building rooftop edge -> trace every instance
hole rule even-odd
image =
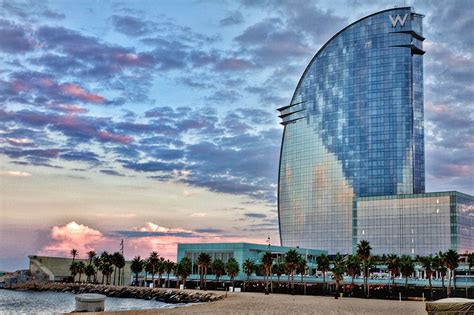
[[[233,245],[255,245],[268,247],[268,244],[263,244],[244,242],[213,242],[211,243],[179,243],[177,244],[178,246],[183,245],[191,245],[189,246],[198,245],[220,245],[224,244]],[[301,250],[305,250],[320,251],[327,252],[327,250],[323,249],[313,249],[301,247],[297,248]],[[298,247],[291,246],[273,245],[269,245],[272,247],[279,247],[292,248],[296,248]]]
[[[349,24],[337,32],[326,41],[317,51],[313,56],[305,69],[300,77],[290,101],[289,105],[282,106],[275,110],[279,111],[287,107],[291,107],[295,96],[295,94],[301,82],[307,71],[313,62],[329,43],[339,35],[343,32],[351,27],[356,24],[368,18],[381,13],[394,10],[398,10],[409,9],[413,15],[414,14],[424,17],[424,15],[415,12],[414,7],[410,6],[400,6],[382,10],[368,15],[361,18]]]

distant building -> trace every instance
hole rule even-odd
[[[474,197],[457,192],[441,192],[425,193],[424,113],[423,98],[423,46],[422,15],[415,13],[412,7],[398,7],[374,13],[351,24],[332,37],[315,55],[303,73],[289,104],[278,109],[284,126],[279,169],[278,206],[281,245],[329,250],[329,254],[354,252],[359,240],[369,240],[375,254],[391,254],[426,255],[453,249],[461,253],[474,250]]]
[[[284,261],[285,254],[291,249],[295,250],[307,260],[309,273],[313,274],[316,268],[316,257],[322,254],[327,254],[327,251],[311,249],[298,248],[278,246],[271,246],[259,244],[243,243],[195,243],[191,244],[178,244],[177,262],[184,257],[190,258],[192,262],[192,275],[188,278],[191,280],[199,278],[198,266],[196,262],[198,257],[201,253],[206,253],[210,255],[212,260],[217,259],[221,259],[225,264],[231,258],[237,259],[240,269],[240,273],[234,280],[245,280],[247,277],[243,271],[242,265],[244,261],[248,259],[253,260],[256,264],[260,264],[262,256],[269,250],[272,254],[274,261]],[[208,279],[213,279],[212,270],[209,271],[210,276],[207,276]],[[227,275],[222,277],[223,280],[228,279]]]
[[[18,271],[4,273],[0,275],[0,288],[7,287],[11,286],[18,283],[24,283],[30,280],[31,279],[31,275],[29,270],[16,270]]]
[[[57,257],[39,256],[33,255],[35,256],[28,256],[30,260],[29,268],[32,278],[39,281],[52,281],[59,282],[70,281],[72,280],[71,273],[69,269],[72,262],[72,258]],[[130,262],[126,262],[124,269],[124,273],[125,285],[129,285],[131,282]],[[96,278],[100,284],[102,281],[102,273],[98,270]],[[76,257],[75,261],[82,261],[86,265],[90,262],[86,259],[77,259]],[[87,278],[84,273],[81,278],[81,281],[85,281]],[[77,281],[80,277],[77,275],[75,279]]]

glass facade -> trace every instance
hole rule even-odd
[[[259,244],[243,243],[190,243],[188,244],[178,244],[177,261],[179,261],[184,257],[189,257],[192,262],[192,274],[189,279],[195,279],[199,278],[198,272],[197,261],[198,256],[202,253],[206,253],[210,255],[212,260],[217,259],[221,259],[226,263],[230,258],[234,258],[238,263],[241,271],[235,280],[245,280],[247,277],[244,272],[242,266],[244,261],[248,259],[252,260],[259,265],[263,255],[269,250],[272,254],[274,261],[283,260],[286,253],[291,249],[295,250],[303,257],[307,260],[309,269],[315,269],[316,263],[316,257],[322,254],[328,254],[327,251],[312,249],[284,247],[282,246],[271,246]],[[212,275],[214,273],[211,267],[208,274]],[[212,280],[212,276],[207,278]]]
[[[373,248],[373,254],[393,254],[427,255],[442,251],[446,251],[451,248],[461,253],[473,250],[474,238],[474,197],[457,192],[444,192],[440,193],[432,193],[388,196],[355,198],[354,208],[356,212],[353,229],[354,234],[353,243],[353,250],[361,239],[368,240]]]
[[[368,221],[358,220],[358,215],[365,216],[368,212],[358,213],[358,198],[366,197],[417,194],[425,193],[423,101],[423,56],[422,15],[416,14],[410,6],[382,11],[364,18],[350,25],[331,38],[316,54],[302,75],[289,105],[279,108],[280,114],[284,128],[280,160],[278,196],[278,205],[281,245],[326,249],[332,254],[338,252],[347,253],[352,251],[352,244],[362,230],[354,224]],[[376,207],[363,204],[377,217],[383,217]],[[424,207],[408,204],[409,209],[418,209]],[[383,243],[390,248],[396,248],[396,244]],[[399,243],[404,240],[395,237]]]

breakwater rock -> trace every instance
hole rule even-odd
[[[192,303],[213,302],[224,298],[224,295],[220,295],[215,293],[172,289],[152,288],[143,287],[119,286],[91,284],[77,283],[62,283],[46,282],[44,283],[32,282],[17,284],[13,285],[8,289],[15,290],[48,291],[61,292],[69,292],[74,294],[91,293],[103,294],[109,297],[146,299],[150,300],[152,299],[167,303]]]

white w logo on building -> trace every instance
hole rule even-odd
[[[389,15],[390,21],[391,19],[392,27],[396,27],[399,22],[400,24],[400,26],[403,27],[407,19],[408,15],[409,14],[405,14],[403,18],[400,17],[400,15],[396,15],[395,19],[392,15]]]

